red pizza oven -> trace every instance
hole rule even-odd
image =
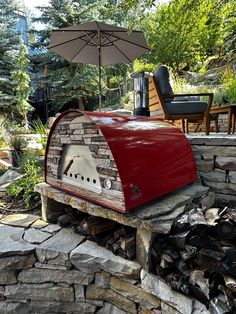
[[[52,127],[49,135],[46,152],[45,169],[45,181],[49,184],[58,189],[108,207],[121,212],[127,212],[136,207],[192,182],[197,179],[197,174],[195,162],[191,147],[185,136],[177,127],[160,119],[147,117],[125,117],[107,113],[87,112],[82,112],[75,110],[70,110],[63,113],[57,118]]]

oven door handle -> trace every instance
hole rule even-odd
[[[74,158],[79,157],[81,156],[74,156],[73,159],[71,159],[66,167],[63,172],[64,175],[67,175],[67,173],[72,165],[74,161]]]

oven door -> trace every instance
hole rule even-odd
[[[60,163],[58,170],[58,179],[73,185],[99,193],[102,191],[102,190],[98,174],[96,169],[96,165],[89,149],[87,146],[66,144],[63,147]]]

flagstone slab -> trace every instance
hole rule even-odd
[[[29,306],[27,303],[13,302],[9,302],[1,301],[0,304],[0,313],[5,314],[28,314],[32,313],[30,310]]]
[[[213,134],[205,135],[205,133],[201,133],[185,134],[186,137],[189,141],[191,145],[208,146],[223,146],[221,145],[230,146],[235,146],[236,141],[236,135],[234,134],[218,133],[214,133],[210,132]]]
[[[87,286],[86,293],[86,298],[90,303],[90,300],[104,300],[115,305],[116,306],[124,310],[128,313],[136,314],[137,313],[136,304],[131,300],[110,289],[105,289],[98,287],[97,288],[94,284],[90,284],[92,285]]]
[[[64,287],[55,286],[52,284],[15,284],[11,285],[6,285],[4,294],[7,298],[12,299],[23,299],[40,300],[45,301],[49,300],[56,301],[74,301],[74,294],[73,287],[64,288]]]
[[[42,283],[51,282],[62,283],[66,283],[70,285],[74,284],[83,285],[87,285],[91,283],[94,277],[92,273],[88,274],[84,272],[76,270],[56,270],[46,269],[32,268],[34,269],[23,270],[23,271],[19,273],[18,279],[20,282],[29,283]]]
[[[39,218],[38,216],[29,214],[11,214],[13,215],[9,215],[1,219],[0,222],[2,224],[19,227],[27,228]]]
[[[165,234],[169,232],[171,225],[179,214],[179,209],[183,206],[189,206],[194,198],[203,197],[208,193],[209,188],[200,186],[199,184],[191,184],[186,187],[173,192],[161,197],[156,200],[143,205],[126,214],[123,214],[100,205],[84,200],[80,198],[58,190],[46,183],[40,183],[35,186],[35,191],[39,192],[42,198],[45,198],[56,203],[59,203],[72,206],[74,208],[91,215],[108,219],[119,222],[121,224],[136,228],[143,229]],[[54,211],[48,207],[44,214],[44,209],[42,209],[42,213],[46,218],[50,211]],[[163,223],[162,216],[169,219]]]
[[[34,254],[30,253],[32,254],[30,254],[23,256],[19,256],[1,257],[0,260],[0,270],[14,270],[27,269],[32,267],[36,260],[35,259]]]
[[[35,221],[31,226],[32,227],[38,229],[44,228],[45,227],[49,225],[50,224],[46,222],[41,219],[39,219]]]
[[[39,244],[43,242],[52,236],[52,234],[45,232],[43,232],[39,230],[34,228],[29,228],[31,229],[26,230],[24,234],[23,239],[30,243],[37,244]]]
[[[35,301],[35,300],[30,302],[30,307],[31,311],[35,311],[32,313],[43,313],[41,314],[50,313],[61,313],[61,310],[63,313],[72,314],[80,313],[93,314],[95,311],[96,307],[93,305],[87,302],[78,302],[80,303],[75,302],[71,302],[51,301],[43,301],[45,302],[39,301]]]
[[[70,266],[71,264],[69,257],[69,253],[77,246],[82,242],[83,242],[85,237],[75,233],[71,228],[64,228],[47,240],[39,245],[36,250],[36,253],[40,263],[46,263],[65,266]]]
[[[175,195],[170,195],[162,197],[158,202],[156,201],[151,202],[140,207],[139,207],[132,212],[133,215],[141,219],[150,219],[158,217],[164,215],[166,215],[172,212],[177,208],[188,203],[189,203],[191,198],[188,196],[183,195],[179,194]]]
[[[60,270],[66,270],[70,269],[70,266],[55,265],[51,264],[45,263],[36,262],[34,266],[37,268],[42,269]]]
[[[55,224],[49,224],[41,230],[44,232],[55,233],[62,229],[59,225]]]
[[[141,288],[145,291],[151,294],[152,294],[161,300],[181,313],[192,313],[192,311],[193,299],[190,298],[178,292],[171,289],[171,287],[166,284],[164,280],[157,276],[142,270],[141,273]]]
[[[118,256],[116,256],[110,251],[105,248],[100,246],[96,243],[91,241],[87,241],[77,247],[72,251],[70,255],[71,261],[75,268],[82,270],[89,273],[94,272],[94,273],[103,270],[115,275],[123,277],[138,278],[140,273],[141,267],[137,262],[131,261],[126,260]]]
[[[23,176],[19,173],[13,170],[8,170],[1,176],[0,177],[0,191],[5,191],[8,186],[13,182],[17,180]]]
[[[15,271],[11,270],[1,270],[0,273],[0,285],[10,284],[14,284],[17,283],[17,280]]]
[[[126,314],[127,312],[121,309],[110,303],[106,302],[105,301],[105,305],[99,310],[98,310],[97,314]]]
[[[27,242],[23,239],[24,229],[22,228],[9,226],[1,224],[0,225],[0,257],[6,256],[10,256],[18,254],[21,255],[26,255],[34,251],[36,246],[32,244]]]

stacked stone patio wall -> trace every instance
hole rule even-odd
[[[93,313],[106,314],[117,314],[134,313],[147,314],[152,313],[161,314],[182,313],[186,314],[195,313],[209,313],[201,303],[172,290],[158,277],[145,271],[137,262],[125,260],[93,242],[87,240],[82,236],[74,233],[71,228],[61,228],[57,225],[45,223],[36,216],[22,214],[9,216],[0,220],[0,313],[35,314],[45,313],[50,314],[55,313],[60,314],[64,313],[85,314]]]
[[[203,185],[211,188],[211,190],[215,191],[215,196],[216,206],[236,206],[236,135],[223,135],[221,134],[208,136],[195,134],[191,136],[187,136],[192,146],[195,157],[200,179]]]

